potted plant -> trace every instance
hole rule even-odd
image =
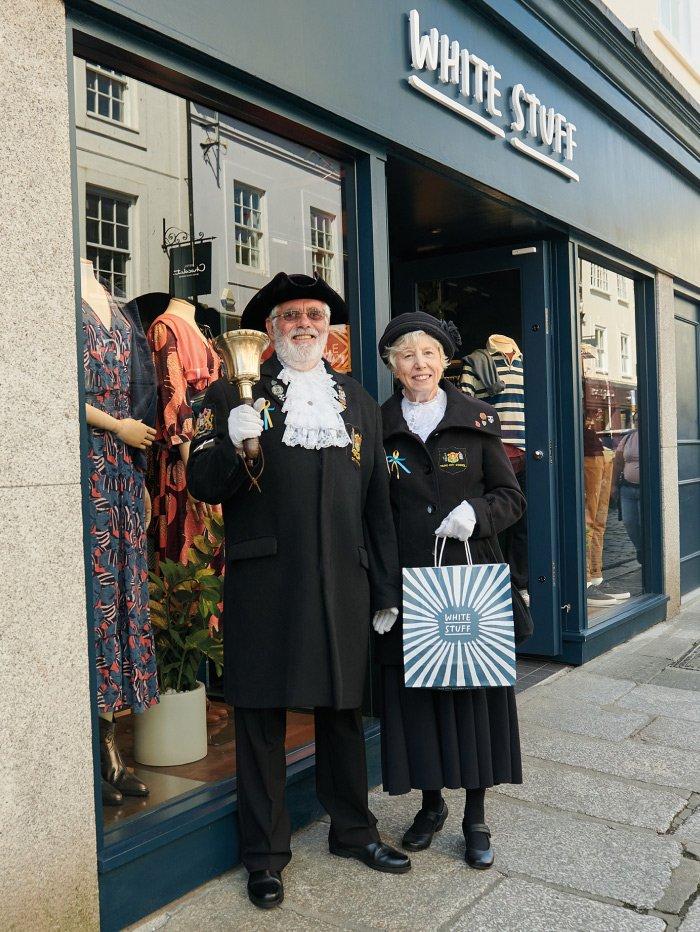
[[[150,616],[153,627],[160,693],[160,702],[135,718],[134,757],[138,763],[153,766],[171,766],[199,760],[207,755],[206,697],[204,685],[197,677],[203,658],[211,660],[220,676],[223,662],[223,645],[221,637],[212,622],[222,598],[222,576],[209,565],[220,544],[223,534],[221,517],[216,516],[205,521],[206,533],[194,539],[185,565],[169,560],[161,560],[157,573],[150,573]]]

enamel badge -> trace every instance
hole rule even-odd
[[[363,437],[362,433],[353,427],[350,432],[351,446],[351,453],[352,461],[355,466],[360,467],[361,463],[361,449]]]

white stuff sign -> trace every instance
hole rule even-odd
[[[503,92],[500,85],[501,75],[496,67],[434,27],[425,32],[421,32],[420,13],[414,9],[409,12],[409,38],[412,69],[437,74],[439,84],[445,85],[444,90],[426,82],[414,73],[407,80],[413,89],[476,125],[495,138],[506,139],[515,150],[575,182],[580,180],[573,168],[576,126],[561,113],[541,100],[521,83],[513,84],[509,94],[510,120],[509,133],[503,127]]]

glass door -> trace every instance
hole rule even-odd
[[[462,346],[447,372],[447,377],[468,393],[487,401],[499,410],[507,453],[528,501],[528,510],[522,521],[501,536],[501,546],[509,561],[514,585],[528,592],[536,631],[523,648],[527,654],[557,656],[561,645],[560,614],[556,558],[556,479],[553,437],[552,342],[551,338],[547,271],[549,258],[547,244],[538,242],[517,248],[508,247],[394,264],[391,312],[396,315],[409,310],[422,310],[455,323],[462,335]],[[478,361],[486,356],[477,352],[482,349],[495,363],[500,382],[497,386],[485,379]]]

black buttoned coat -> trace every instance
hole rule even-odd
[[[353,378],[331,371],[346,408],[342,415],[353,444],[313,451],[283,444],[285,385],[277,379],[282,366],[274,355],[264,364],[253,396],[267,400],[270,425],[259,438],[265,465],[256,491],[228,434],[228,412],[240,402],[234,387],[224,378],[212,384],[206,394],[188,464],[188,489],[197,500],[223,504],[226,562],[223,629],[226,699],[239,707],[313,707],[358,708],[361,704],[366,667],[371,612],[399,604],[401,588],[396,539],[389,497],[389,480],[383,448],[379,405]]]
[[[401,567],[433,566],[435,531],[449,512],[464,500],[468,501],[476,512],[477,523],[469,542],[473,563],[504,562],[497,535],[518,520],[525,508],[525,501],[500,438],[501,430],[497,413],[493,407],[461,392],[443,379],[440,384],[447,394],[446,414],[425,443],[408,428],[401,409],[402,390],[398,390],[382,407],[384,445],[391,476],[391,501],[398,540]],[[403,665],[401,624],[399,620],[388,634],[375,637],[376,655],[382,664]],[[519,593],[512,587],[516,642],[520,643],[532,633],[532,621]],[[447,538],[442,565],[456,565],[466,563],[464,543]]]

